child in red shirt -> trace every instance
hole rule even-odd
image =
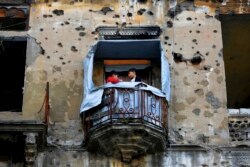
[[[115,84],[121,81],[120,80],[118,77],[118,75],[115,71],[111,71],[111,77],[110,75],[107,79],[107,83],[110,83]]]

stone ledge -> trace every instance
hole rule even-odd
[[[138,125],[109,125],[103,126],[99,129],[97,128],[88,133],[86,143],[87,150],[91,152],[97,152],[102,153],[108,156],[112,156],[116,158],[122,158],[122,160],[126,162],[130,162],[134,157],[136,157],[147,154],[151,154],[159,152],[164,152],[166,149],[166,134],[163,130],[161,131],[150,126],[140,124]]]

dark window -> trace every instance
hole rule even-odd
[[[21,40],[1,40],[0,43],[0,74],[1,78],[0,87],[0,111],[11,111],[20,112],[22,109],[23,92],[24,80],[25,65],[26,57],[26,51],[27,41]]]
[[[8,132],[8,134],[6,133],[0,133],[0,136],[4,136],[5,137],[0,137],[0,166],[17,166],[13,164],[23,164],[23,163],[25,159],[24,153],[25,143],[23,135],[21,133],[13,132]]]
[[[227,94],[228,108],[250,108],[250,42],[249,44],[250,36],[250,15],[221,15],[220,18],[222,26],[223,47],[224,53],[224,57],[226,78]]]
[[[2,5],[2,3],[0,3],[0,30],[5,31],[14,31],[12,30],[19,31],[23,31],[28,29],[29,11],[29,6],[25,4],[20,5],[17,3],[15,3],[11,5],[6,4],[6,3]]]

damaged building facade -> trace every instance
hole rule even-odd
[[[44,167],[76,167],[80,166],[141,167],[157,166],[190,167],[233,166],[245,167],[250,165],[250,76],[248,72],[250,68],[250,46],[248,42],[250,26],[250,1],[214,0],[177,0],[21,0],[0,0],[0,60],[1,65],[0,138],[0,166],[7,167],[31,166]],[[91,80],[96,87],[102,87],[111,69],[116,69],[126,82],[127,67],[135,67],[144,82],[134,87],[105,87],[99,106],[80,111],[88,90],[84,80]],[[119,109],[120,114],[113,117],[113,113],[102,116],[102,113],[92,114],[100,109],[101,104],[111,109],[114,102],[119,103],[119,94],[123,94],[123,108]],[[91,77],[85,74],[83,62],[92,54],[94,55],[93,61],[86,64],[92,66]],[[117,121],[124,110],[135,111],[135,104],[139,105],[139,115],[129,116]],[[127,107],[131,96],[135,97],[133,102],[134,108]],[[165,80],[170,89],[163,90],[166,86],[163,81],[166,76],[170,77]],[[106,125],[104,117],[108,117]]]

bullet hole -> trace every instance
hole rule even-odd
[[[107,20],[102,20],[103,23],[107,22],[105,21]]]
[[[126,27],[126,24],[128,23],[124,22],[122,23],[122,27]]]
[[[105,15],[110,12],[111,12],[115,11],[110,7],[104,7],[99,11],[104,15]]]
[[[69,63],[71,63],[70,59],[68,62]]]
[[[52,11],[52,13],[58,16],[64,15],[64,10],[60,10],[56,9]]]
[[[94,35],[96,34],[96,31],[92,31],[91,34]]]
[[[42,28],[40,29],[41,33],[44,29]]]
[[[194,47],[191,48],[194,49]]]
[[[50,56],[47,56],[47,59],[50,59]]]
[[[81,41],[81,38],[78,38],[78,41]]]
[[[41,47],[40,48],[40,54],[44,55],[45,54],[45,50]]]
[[[223,57],[223,55],[221,52],[219,53],[218,54],[219,57]]]
[[[173,26],[173,22],[171,21],[167,21],[167,26],[170,28],[174,27]]]
[[[138,15],[143,15],[146,10],[147,9],[141,8],[143,9],[139,9],[137,12]]]
[[[119,25],[119,23],[117,22],[114,24]]]
[[[89,9],[89,12],[93,12],[93,10],[91,9]]]
[[[189,29],[189,33],[192,33],[191,29],[190,31]]]
[[[166,45],[169,43],[165,42],[163,43]]]
[[[64,26],[63,22],[62,24],[61,22],[61,26]]]
[[[207,19],[213,18],[213,16],[207,15],[204,17]]]
[[[46,38],[45,36],[45,40],[48,40],[47,36]]]
[[[111,18],[120,18],[120,15],[116,14]]]
[[[199,34],[201,32],[198,30],[195,32]]]
[[[71,51],[76,52],[78,51],[75,46],[72,46],[71,49]]]
[[[50,17],[54,17],[51,15],[44,14],[43,17],[45,18]]]
[[[128,12],[127,15],[128,17],[132,17],[134,15],[132,13]]]
[[[179,49],[182,50],[182,48]]]
[[[153,16],[155,14],[151,11],[148,11],[147,14]]]
[[[198,26],[201,26],[201,24],[198,24]]]
[[[66,26],[67,25],[71,24],[67,21],[64,22]]]
[[[84,32],[80,32],[79,35],[80,36],[82,37],[86,35],[86,33]]]
[[[201,63],[203,60],[202,56],[198,51],[196,54],[195,53],[193,57],[190,61],[193,65],[197,65]]]
[[[194,19],[197,20],[197,18]]]
[[[194,74],[197,74],[197,72],[194,72]]]
[[[170,42],[168,45],[169,46],[171,46]]]
[[[60,47],[63,47],[62,43],[60,43],[56,44]]]
[[[177,45],[177,43],[173,43],[176,45]]]
[[[77,154],[73,154],[73,158],[77,158]]]
[[[198,45],[197,40],[198,39],[193,39],[192,42],[196,44],[197,45]]]
[[[173,18],[182,12],[182,9],[180,5],[178,5],[174,8],[170,8],[168,11],[167,15],[171,18]]]
[[[220,63],[217,63],[216,66],[220,66]]]
[[[172,52],[172,57],[173,55],[174,61],[177,63],[185,61],[184,60],[183,55],[179,53]]]
[[[205,55],[208,56],[209,54],[209,52],[206,52]]]
[[[217,30],[213,30],[214,33],[217,33]]]
[[[187,17],[186,20],[191,21],[193,19],[191,17]]]
[[[65,59],[63,57],[59,57],[60,61],[61,60]]]
[[[165,40],[169,40],[169,37],[167,36],[164,37]]]
[[[65,65],[67,63],[63,62],[62,61],[62,65]]]
[[[212,45],[212,48],[216,48],[216,45]]]
[[[205,71],[210,71],[211,67],[212,66],[206,65],[204,65],[203,68]]]
[[[74,29],[77,31],[84,31],[86,29],[82,26],[80,26]]]

